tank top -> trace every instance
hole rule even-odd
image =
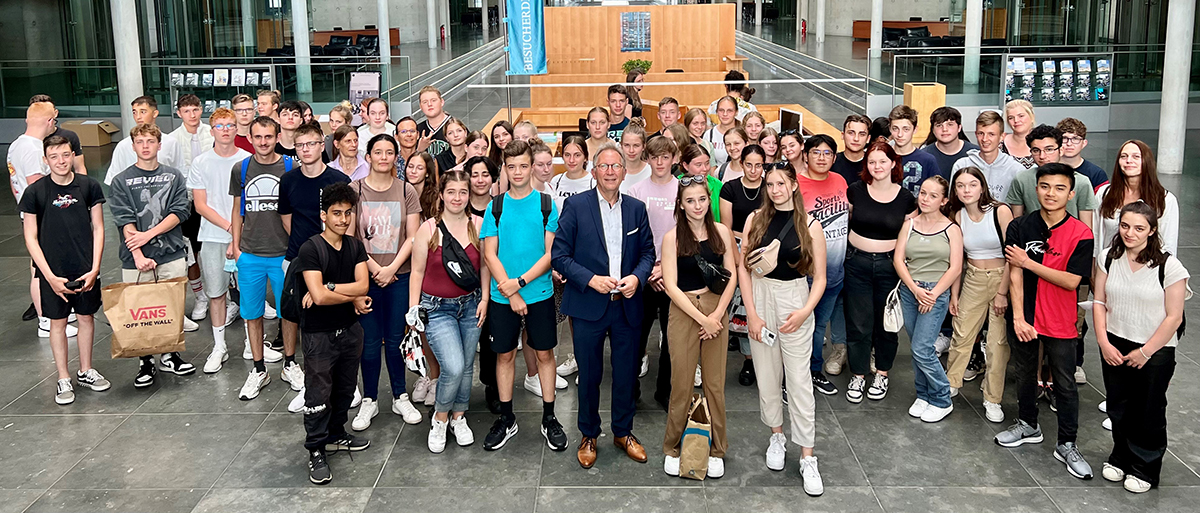
[[[446,272],[443,262],[442,246],[440,243],[435,249],[429,252],[426,264],[426,270],[421,289],[423,293],[440,298],[456,298],[474,292],[462,289],[456,285]],[[479,251],[471,244],[467,244],[465,250],[474,268],[479,272],[481,257]],[[443,243],[451,243],[458,244],[457,240],[443,240]]]
[[[764,277],[784,281],[788,281],[805,278],[794,266],[800,260],[801,254],[800,239],[794,227],[794,222],[792,218],[792,212],[786,211],[776,211],[770,222],[763,238],[756,249],[769,245],[773,239],[767,238],[774,234],[780,234],[774,238],[780,239],[780,246],[778,254],[778,261],[775,268]],[[809,218],[810,227],[813,219]]]
[[[949,226],[934,234],[924,234],[912,228],[909,232],[905,252],[907,266],[913,280],[927,282],[937,282],[948,269],[950,260],[950,247],[949,238],[947,232]]]
[[[707,287],[701,270],[693,255],[677,257],[677,283],[680,290],[685,292],[703,289]],[[699,241],[699,255],[708,262],[719,267],[723,267],[723,255],[718,255],[711,249],[707,239],[703,241]]]
[[[1005,257],[1000,236],[997,230],[996,214],[997,206],[986,210],[981,221],[977,223],[972,220],[965,210],[960,213],[964,249],[968,258],[976,260],[996,259]]]

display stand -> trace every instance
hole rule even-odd
[[[1111,90],[1113,53],[1090,53],[1004,54],[1004,86],[1001,90],[1001,105],[1015,99],[1023,99],[1029,101],[1036,107],[1109,107]]]
[[[207,116],[220,107],[231,108],[231,100],[234,96],[244,93],[254,97],[258,90],[267,89],[277,89],[275,85],[278,75],[275,65],[241,65],[224,67],[191,65],[189,66],[168,66],[170,88],[169,88],[172,112],[179,97],[186,94],[194,94],[201,99],[202,116]]]

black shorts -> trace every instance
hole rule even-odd
[[[194,253],[199,253],[202,245],[198,239],[198,234],[201,224],[201,217],[196,211],[193,204],[191,208],[191,212],[187,220],[180,225],[182,233],[190,242]]]
[[[47,281],[39,276],[39,283],[41,294],[42,315],[50,319],[67,319],[73,310],[78,315],[93,315],[102,307],[101,285],[98,279],[91,290],[86,292],[78,292],[74,294],[64,294],[68,301],[63,301],[53,290]]]
[[[495,353],[502,354],[516,350],[523,326],[528,331],[529,337],[526,346],[540,351],[551,350],[557,346],[556,312],[553,298],[548,298],[539,302],[528,304],[528,313],[523,317],[513,312],[509,304],[503,304],[489,300],[488,321],[492,339],[492,347]]]

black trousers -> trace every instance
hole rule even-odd
[[[640,354],[647,355],[649,338],[656,318],[659,322],[661,341],[661,350],[658,362],[655,394],[656,398],[662,397],[664,403],[669,401],[671,385],[670,355],[667,342],[667,330],[669,313],[671,302],[665,291],[655,291],[650,285],[643,288],[644,315],[641,329],[640,348]],[[635,399],[641,396],[641,384],[639,379],[635,391]]]
[[[1112,422],[1113,449],[1108,458],[1109,463],[1153,485],[1158,487],[1162,463],[1167,447],[1166,412],[1167,403],[1166,392],[1176,366],[1174,347],[1163,347],[1153,354],[1149,361],[1140,370],[1126,365],[1111,366],[1104,362],[1102,366],[1104,381],[1107,393],[1107,413]],[[1109,333],[1108,338],[1110,343],[1124,355],[1142,346]]]
[[[481,328],[479,340],[479,377],[480,383],[486,387],[494,389],[497,387],[496,374],[496,367],[497,355],[493,349],[491,344],[490,323],[485,322]]]
[[[360,323],[356,322],[348,328],[334,331],[318,332],[302,331],[301,338],[304,357],[305,387],[305,401],[304,424],[306,432],[305,448],[310,451],[323,449],[326,442],[334,440],[346,434],[345,425],[358,378],[358,369],[363,350],[363,332]]]
[[[864,252],[850,247],[847,253],[844,284],[848,361],[852,373],[856,375],[870,375],[870,357],[873,348],[878,370],[887,372],[892,368],[898,348],[898,334],[886,331],[883,326],[883,313],[887,296],[896,286],[899,280],[892,262],[893,252],[877,253]]]
[[[1040,336],[1028,342],[1021,342],[1014,337],[1010,341],[1011,359],[1014,363],[1018,390],[1018,409],[1019,418],[1032,426],[1038,426],[1037,381],[1037,374],[1039,366],[1038,349],[1040,340],[1054,380],[1053,392],[1056,396],[1058,425],[1057,444],[1076,441],[1078,426],[1078,413],[1079,403],[1077,386],[1074,378],[1077,338],[1062,339]]]

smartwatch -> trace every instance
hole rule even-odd
[[[524,288],[527,284],[527,283],[523,277],[518,277],[517,281],[520,287]]]
[[[336,285],[334,282],[327,282],[325,285],[328,290],[331,291],[335,291]]]

